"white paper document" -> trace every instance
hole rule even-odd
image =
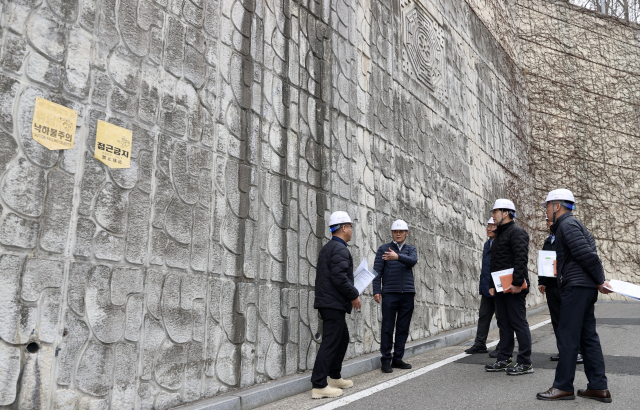
[[[540,250],[538,257],[538,276],[549,277],[556,277],[554,273],[554,262],[556,259],[556,251],[544,251]]]
[[[609,283],[611,287],[608,289],[613,291],[624,296],[638,300],[640,300],[640,286],[626,282],[617,280],[610,280]]]
[[[496,292],[503,292],[503,288],[500,280],[499,277],[504,275],[513,274],[514,270],[515,269],[511,268],[509,269],[493,272],[491,274],[492,278],[495,285]]]
[[[377,275],[375,272],[369,272],[368,265],[366,257],[365,257],[360,264],[354,273],[354,284],[360,295],[365,290]]]

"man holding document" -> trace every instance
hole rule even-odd
[[[329,219],[329,225],[333,237],[320,251],[316,268],[315,295],[314,308],[318,309],[323,321],[323,328],[322,341],[315,362],[311,378],[312,386],[312,398],[339,397],[342,393],[342,389],[353,387],[353,381],[341,379],[342,363],[349,344],[349,333],[345,317],[347,313],[351,314],[352,308],[360,309],[361,305],[359,297],[359,292],[354,285],[353,262],[347,243],[351,240],[353,230],[352,221],[347,213],[339,211],[333,213]]]
[[[505,371],[509,375],[520,375],[534,372],[530,359],[531,351],[531,335],[526,316],[526,304],[525,300],[528,293],[528,260],[529,236],[523,229],[515,224],[516,208],[512,201],[505,199],[498,199],[493,206],[492,216],[497,226],[496,235],[491,248],[491,269],[490,294],[496,295],[496,306],[498,326],[500,331],[500,348],[496,362],[485,366],[485,370],[489,372]],[[514,330],[518,340],[519,352],[515,363],[512,358],[515,342],[514,337]]]
[[[557,280],[555,273],[555,253],[554,249],[555,235],[549,231],[553,222],[547,217],[546,220],[547,229],[550,233],[544,242],[542,250],[539,254],[538,262],[539,266],[538,285],[539,290],[542,294],[546,294],[546,299],[549,310],[556,341],[558,338],[558,327],[560,314],[561,300],[561,295]],[[559,361],[559,354],[550,357],[551,361]],[[577,363],[583,363],[582,355],[578,353]]]
[[[382,303],[381,355],[382,371],[386,373],[393,373],[393,367],[403,369],[410,369],[411,365],[402,361],[405,345],[407,339],[414,306],[415,289],[414,282],[413,267],[417,262],[417,251],[413,246],[406,244],[406,239],[409,233],[407,223],[402,220],[396,220],[391,227],[393,241],[380,246],[377,252],[373,270],[379,273],[373,281],[373,290],[375,302]],[[391,354],[392,344],[394,348],[393,358]],[[394,326],[395,328],[395,345],[393,344],[394,338]]]
[[[558,189],[550,192],[542,205],[546,210],[547,217],[552,221],[551,233],[555,235],[554,247],[556,252],[557,279],[561,294],[561,304],[557,335],[557,344],[560,352],[553,385],[549,390],[537,394],[537,398],[543,400],[575,400],[573,383],[575,375],[578,352],[582,349],[584,368],[588,381],[587,390],[578,390],[578,396],[608,403],[612,401],[607,385],[604,359],[598,335],[596,331],[596,319],[594,313],[594,306],[598,298],[598,291],[604,294],[611,293],[610,286],[605,279],[603,267],[597,253],[595,240],[585,227],[572,213],[575,208],[575,200],[572,192],[566,189]]]

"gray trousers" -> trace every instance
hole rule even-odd
[[[488,297],[483,295],[481,298],[481,302],[479,310],[479,316],[477,328],[477,333],[474,345],[478,347],[486,347],[486,343],[492,318],[495,312],[496,320],[498,316],[498,312],[495,307],[495,297]],[[495,348],[498,349],[500,345]]]

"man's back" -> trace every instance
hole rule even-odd
[[[579,220],[570,213],[565,213],[557,219],[551,229],[555,232],[556,238],[554,243],[556,252],[558,280],[561,287],[574,286],[589,287],[594,288],[605,281],[602,264],[598,256],[595,241],[593,237]]]
[[[353,261],[350,253],[345,244],[333,239],[324,245],[319,255],[316,270],[315,295],[314,308],[331,308],[345,311],[350,313],[352,309],[351,301],[358,297],[358,291],[353,285],[354,281],[353,272]]]

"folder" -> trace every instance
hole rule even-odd
[[[556,252],[554,251],[538,251],[538,276],[547,277],[555,277]]]
[[[504,293],[511,293],[511,291],[506,291],[507,288],[512,285],[513,277],[513,273],[510,274],[502,275],[500,277],[501,284],[503,289],[504,289]],[[525,280],[522,285],[523,290],[528,288],[526,280]]]

